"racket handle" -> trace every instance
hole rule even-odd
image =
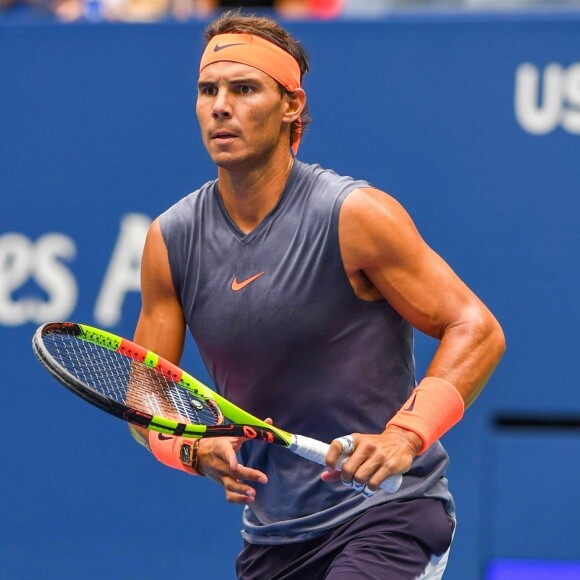
[[[315,439],[301,435],[293,435],[293,440],[289,447],[290,450],[300,456],[322,465],[326,465],[325,461],[330,445]],[[396,474],[383,481],[379,487],[389,493],[394,493],[399,490],[404,477],[400,474]],[[337,467],[339,470],[348,458],[348,456],[343,455],[339,460]]]

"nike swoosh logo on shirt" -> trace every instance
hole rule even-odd
[[[266,272],[261,272],[244,280],[238,283],[237,276],[232,280],[231,287],[232,291],[239,291],[254,281]]]
[[[164,440],[170,440],[174,438],[171,436],[166,436],[161,433],[158,433],[158,439],[163,441]]]

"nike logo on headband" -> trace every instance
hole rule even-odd
[[[226,44],[222,45],[216,44],[216,46],[214,48],[214,52],[217,52],[229,47],[243,45],[248,44],[246,43],[229,43],[231,44]]]

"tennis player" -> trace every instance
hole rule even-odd
[[[191,332],[217,389],[234,403],[289,430],[332,443],[325,470],[278,447],[234,439],[188,440],[135,430],[135,434],[162,463],[195,475],[205,475],[224,487],[227,501],[243,505],[243,547],[236,563],[238,577],[245,580],[303,579],[384,579],[441,578],[455,527],[455,508],[445,475],[449,458],[438,439],[456,423],[481,391],[504,352],[504,336],[494,316],[420,236],[408,214],[394,198],[368,184],[298,160],[296,153],[309,118],[302,79],[309,66],[304,48],[273,20],[228,12],[208,26],[198,81],[197,114],[205,147],[217,168],[217,177],[175,204],[152,223],[142,261],[142,308],[135,335],[135,341],[178,364],[182,355],[186,327]],[[424,378],[416,381],[413,354],[413,327],[440,341]],[[402,487],[393,495],[377,488],[389,475],[404,474]],[[341,472],[334,470],[342,453],[349,456]]]

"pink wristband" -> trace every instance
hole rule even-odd
[[[436,377],[425,377],[413,391],[411,396],[394,417],[387,423],[387,427],[393,425],[412,431],[422,438],[423,444],[419,454],[423,453],[436,441],[452,427],[462,419],[465,406],[461,395],[451,383]]]
[[[161,433],[150,431],[148,437],[149,448],[156,459],[165,465],[176,469],[181,470],[193,475],[203,475],[197,469],[199,439],[193,439],[182,437],[166,435]],[[184,463],[181,458],[181,449],[183,445],[189,445],[190,449],[191,463]]]

